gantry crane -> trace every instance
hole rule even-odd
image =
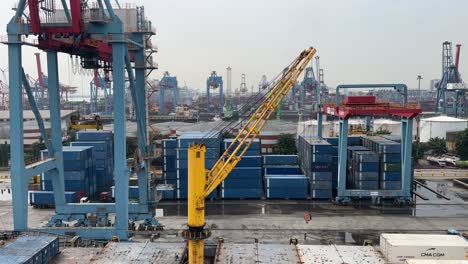
[[[16,6],[14,15],[7,26],[8,40],[2,42],[8,45],[9,91],[9,106],[11,129],[10,133],[13,219],[14,231],[28,231],[28,184],[30,177],[45,172],[52,173],[52,185],[54,194],[55,212],[48,224],[47,232],[62,234],[69,232],[65,222],[74,221],[86,227],[72,230],[82,238],[110,239],[117,236],[119,240],[127,240],[129,233],[129,222],[143,221],[143,226],[154,228],[158,224],[149,208],[149,174],[145,84],[148,74],[157,67],[152,58],[152,54],[156,51],[151,42],[151,36],[157,34],[150,21],[146,19],[143,6],[126,7],[115,10],[110,0],[71,0],[67,1],[43,0],[20,0]],[[65,197],[64,164],[62,142],[62,126],[60,110],[60,101],[65,95],[65,100],[70,89],[60,90],[58,53],[64,53],[79,58],[83,69],[102,69],[112,71],[113,107],[113,146],[115,197],[115,203],[67,203]],[[47,93],[51,127],[50,132],[45,130],[43,120],[22,65],[22,45],[32,46],[46,52],[47,60]],[[138,148],[135,169],[138,178],[139,198],[138,203],[130,203],[128,197],[129,172],[126,160],[125,89],[127,76],[132,101],[136,114]],[[28,102],[35,117],[39,130],[48,150],[47,159],[26,166],[24,162],[23,96],[22,91],[26,92]],[[89,221],[89,214],[97,215],[107,223],[108,218],[115,213],[114,227],[94,228]],[[25,36],[35,37],[32,41]]]
[[[459,70],[460,49],[462,45],[458,44],[456,46],[456,50],[455,63],[453,60],[452,47],[452,43],[448,41],[443,42],[442,63],[442,77],[437,86],[437,96],[435,112],[445,114],[449,113],[448,100],[447,96],[449,91],[454,98],[453,109],[450,109],[455,116],[462,116],[467,114],[468,108],[466,98],[467,88],[461,77]]]
[[[42,66],[41,62],[40,53],[35,53],[38,77],[37,81],[33,83],[35,90],[35,98],[37,102],[38,109],[44,110],[47,103],[48,97],[48,87],[49,79],[47,75],[42,71]],[[59,83],[60,98],[62,102],[63,101],[68,102],[68,94],[75,94],[77,91],[77,87],[70,86],[65,84]]]
[[[172,91],[172,107],[171,111],[175,113],[177,109],[179,95],[177,78],[174,76],[170,76],[170,72],[166,71],[163,76],[159,83],[159,112],[162,116],[167,114],[165,103],[165,93],[167,90]]]
[[[266,94],[264,98],[237,135],[231,144],[222,155],[211,170],[205,170],[205,158],[206,146],[201,143],[192,144],[188,149],[188,228],[181,233],[188,241],[188,249],[189,263],[196,264],[204,263],[204,240],[210,236],[210,230],[204,228],[205,224],[205,198],[219,185],[225,180],[236,165],[241,159],[245,152],[261,131],[272,114],[294,85],[299,76],[316,52],[315,48],[311,47],[302,52],[289,66],[285,68],[282,72],[272,83],[271,89]]]
[[[223,91],[223,83],[222,76],[218,76],[216,72],[217,71],[212,71],[211,75],[208,77],[206,85],[206,110],[209,114],[211,111],[211,98],[212,96],[210,90],[220,89],[219,90],[219,94],[218,101],[219,99],[218,108],[218,113],[222,113],[223,111],[224,102]]]

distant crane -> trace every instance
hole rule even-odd
[[[47,77],[43,73],[41,64],[40,53],[35,53],[36,61],[37,72],[38,76],[37,80],[34,84],[35,89],[34,90],[35,98],[37,102],[38,108],[43,110],[44,109],[44,105],[46,101],[46,94],[47,88],[46,90],[47,84]]]
[[[1,73],[2,71],[3,80],[0,80],[0,90],[1,102],[1,106],[0,106],[2,110],[8,110],[9,99],[8,94],[9,96],[9,90],[8,81],[5,73],[7,69],[0,69]]]
[[[212,71],[211,75],[208,77],[206,85],[206,94],[207,92],[206,101],[206,110],[207,112],[211,112],[211,92],[209,91],[219,89],[219,98],[218,109],[218,113],[222,113],[223,111],[224,102],[223,93],[223,83],[222,76],[218,76],[216,72],[217,71]]]
[[[247,75],[243,74],[241,76],[241,82],[239,90],[241,94],[243,94],[247,93],[248,89],[246,83],[246,76]]]
[[[226,118],[230,118],[233,116],[232,101],[231,89],[232,75],[232,69],[231,67],[227,67],[227,96],[225,106],[224,117]]]
[[[90,110],[92,114],[98,112],[98,104],[99,92],[101,89],[103,93],[104,107],[104,111],[101,113],[104,115],[112,115],[112,96],[111,81],[109,76],[110,74],[108,70],[104,70],[104,77],[102,77],[98,70],[99,69],[94,69],[94,76],[90,84]]]
[[[168,114],[167,113],[165,105],[165,93],[167,90],[172,91],[172,111],[175,112],[178,105],[178,99],[179,95],[177,79],[176,77],[170,76],[170,72],[166,71],[163,76],[159,83],[159,113],[162,115]]]
[[[421,99],[421,80],[423,79],[421,75],[419,75],[417,76],[418,84],[418,103],[420,103]]]
[[[7,84],[1,80],[0,81],[0,88],[1,104],[0,106],[1,110],[8,110],[8,98],[9,88]]]
[[[454,63],[453,59],[452,48],[452,43],[448,41],[443,42],[442,55],[442,77],[438,84],[436,84],[437,90],[436,108],[434,112],[448,114],[448,108],[447,95],[449,91],[455,98],[454,105],[452,111],[455,116],[466,115],[467,111],[466,96],[467,88],[462,79],[458,69],[461,45],[457,43],[456,59]]]
[[[38,108],[43,110],[45,107],[45,103],[48,99],[48,76],[43,73],[41,64],[40,53],[35,53],[37,70],[38,74],[37,82],[34,83],[35,91],[35,99],[37,100]],[[75,94],[77,91],[77,87],[75,87],[59,83],[59,90],[61,102],[62,101],[68,102],[69,97],[67,96],[70,94]]]
[[[258,86],[258,88],[259,92],[260,92],[265,89],[268,88],[269,83],[266,75],[262,75],[260,82]]]
[[[314,72],[312,65],[311,65],[305,69],[304,77],[300,88],[300,100],[299,107],[300,109],[304,109],[304,103],[306,95],[307,91],[308,92],[312,94],[316,90],[318,86],[318,82],[315,77]]]

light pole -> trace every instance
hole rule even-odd
[[[423,79],[421,75],[419,75],[417,76],[418,84],[418,103],[420,103],[421,99],[421,88],[420,83],[421,85],[421,80]]]

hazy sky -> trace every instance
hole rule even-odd
[[[152,78],[160,78],[165,70],[178,77],[181,86],[186,81],[189,86],[204,89],[206,79],[213,69],[226,78],[226,67],[232,66],[233,89],[239,87],[241,74],[246,73],[248,87],[257,86],[262,74],[272,77],[278,73],[306,47],[313,46],[317,48],[325,74],[325,82],[330,86],[345,83],[404,82],[410,87],[417,87],[416,75],[421,74],[424,79],[422,83],[423,88],[427,87],[430,79],[440,78],[442,41],[451,40],[455,49],[455,43],[466,44],[462,47],[460,68],[462,76],[468,80],[468,1],[464,0],[326,0],[249,0],[224,1],[216,0],[151,0],[136,0],[137,5],[145,5],[146,14],[157,29],[157,34],[153,39],[160,49],[155,57],[160,69],[152,74]],[[88,93],[90,76],[78,77],[71,75],[67,55],[62,55],[60,68],[61,80],[80,87],[80,93]],[[23,61],[27,71],[37,78],[33,54],[35,49],[23,48]],[[3,27],[3,34],[6,34],[6,24],[14,12],[6,8],[0,9],[0,23]],[[7,67],[7,47],[3,44],[0,48],[0,68]],[[2,1],[6,6],[11,7],[15,1]],[[45,68],[45,53],[41,57]]]

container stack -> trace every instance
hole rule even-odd
[[[387,190],[396,190],[401,189],[401,144],[381,137],[363,137],[363,143],[371,149],[371,150],[379,155],[380,167],[379,176],[380,174],[380,189]]]
[[[338,177],[338,150],[339,138],[337,137],[327,137],[329,138],[324,138],[326,141],[332,145],[332,152],[331,150],[332,160],[331,164],[332,168],[331,170],[332,172],[332,181],[333,193],[333,197],[335,197],[337,193]],[[361,137],[357,136],[349,136],[348,139],[348,154],[350,148],[352,149],[356,147],[361,147],[362,141]],[[347,181],[347,186],[352,185],[351,181]]]
[[[93,146],[93,157],[95,165],[95,169],[97,190],[98,193],[103,192],[109,192],[114,180],[113,173],[114,169],[113,162],[114,162],[113,155],[113,133],[109,131],[81,131],[77,133],[77,141],[71,143],[71,146]]]
[[[261,144],[259,139],[255,139],[246,151],[243,157],[229,175],[223,182],[221,186],[221,198],[234,199],[261,198],[263,194],[262,167]],[[224,139],[223,144],[223,150],[226,150],[232,143],[234,139]]]
[[[60,253],[60,246],[59,237],[50,235],[43,235],[37,236],[25,234],[26,235],[21,235],[14,239],[6,240],[0,248],[0,263],[48,263]]]
[[[182,135],[177,139],[176,160],[177,181],[176,198],[179,199],[186,199],[188,195],[188,147],[193,144],[198,143],[202,143],[206,145],[205,164],[206,169],[211,169],[219,158],[221,147],[221,133],[215,133],[195,131],[191,131]],[[206,198],[217,198],[217,191],[215,190]]]
[[[373,151],[379,154],[381,164],[380,169],[380,188],[386,190],[396,190],[401,189],[401,144],[387,139],[375,137],[366,139],[366,143],[371,147]]]
[[[333,194],[332,188],[333,182],[333,173],[332,169],[333,153],[332,145],[328,142],[322,139],[314,137],[307,137],[299,136],[298,141],[298,151],[300,164],[305,175],[309,178],[310,184],[310,196],[314,199],[331,199]]]
[[[367,150],[353,150],[349,156],[348,162],[350,170],[347,178],[350,179],[352,183],[349,189],[364,190],[375,190],[379,189],[379,157],[377,154]]]
[[[96,182],[95,167],[93,157],[93,147],[81,147],[75,146],[69,147],[65,146],[63,148],[65,191],[76,192],[79,200],[82,197],[89,197],[94,198],[96,193]],[[51,171],[42,173],[42,190],[47,191],[53,191],[52,181],[53,173]],[[48,159],[48,150],[44,150],[40,152],[42,160]]]
[[[113,169],[110,160],[113,156],[112,150],[107,142],[103,141],[74,141],[76,142],[71,142],[71,146],[86,146],[93,147],[93,159],[95,164],[96,186],[98,193],[105,192],[109,192],[112,184],[113,178]]]
[[[335,197],[337,193],[338,177],[338,141],[339,141],[338,137],[330,137],[328,138],[324,138],[327,142],[331,144],[331,161],[332,181],[332,189],[333,195],[331,196]]]
[[[139,187],[137,186],[129,186],[128,196],[130,202],[131,201],[135,201],[139,199]],[[115,186],[111,186],[111,196],[115,201]]]
[[[167,194],[162,196],[162,199],[173,199],[175,196],[174,191],[177,187],[177,170],[176,165],[177,165],[176,161],[177,153],[176,148],[177,150],[177,139],[162,139],[163,161],[163,183],[172,186],[172,191],[168,191]]]
[[[265,189],[266,197],[270,199],[304,199],[308,198],[308,180],[299,167],[298,155],[264,155],[263,157],[265,184]]]
[[[29,191],[29,201],[30,205],[34,208],[51,208],[55,207],[54,192],[52,191]],[[76,192],[65,192],[65,198],[67,203],[77,203],[79,202],[76,195]]]

